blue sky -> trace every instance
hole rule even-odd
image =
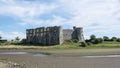
[[[72,28],[72,26],[84,27],[84,34],[85,38],[90,38],[88,37],[92,34],[94,34],[98,37],[107,36],[111,37],[113,36],[120,37],[120,29],[119,31],[120,25],[120,1],[118,0],[0,0],[0,34],[3,38],[4,39],[13,39],[18,36],[21,38],[25,38],[25,33],[26,29],[30,28],[34,28],[44,26],[52,26],[59,25],[64,27],[62,28]]]

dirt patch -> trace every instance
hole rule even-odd
[[[27,64],[19,64],[14,62],[8,61],[0,61],[0,68],[29,68],[25,65]]]
[[[8,68],[8,64],[6,63],[0,62],[0,68]]]

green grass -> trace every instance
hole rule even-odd
[[[6,58],[0,58],[0,60],[9,60]]]
[[[103,42],[105,43],[97,44],[90,46],[91,47],[104,47],[113,48],[117,47],[118,49],[120,46],[120,42]]]
[[[120,49],[118,48],[103,48],[105,49],[99,48],[91,48],[87,49],[55,49],[47,50],[43,50],[43,53],[54,54],[77,54],[80,53],[78,54],[83,53],[97,53],[110,52],[120,52]]]

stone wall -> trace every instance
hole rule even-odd
[[[29,29],[25,30],[28,32],[26,32],[27,36],[27,42],[30,43],[37,44],[46,45],[50,45],[61,44],[62,40],[62,28],[59,26],[56,26],[52,27],[48,27],[44,28],[46,27],[41,27],[33,29]]]
[[[72,35],[73,31],[72,29],[65,29],[64,28],[63,33],[64,40],[68,40],[72,39]]]
[[[34,33],[34,29],[28,29],[26,30],[27,42],[32,43],[34,39],[34,35],[35,37]]]

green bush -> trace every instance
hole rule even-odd
[[[76,39],[71,40],[75,43],[76,43],[80,42]]]
[[[87,45],[87,43],[85,42],[81,42],[81,46],[80,44],[81,47],[86,47]]]
[[[87,42],[87,45],[92,45],[92,43],[91,42]]]
[[[102,38],[98,38],[95,40],[95,44],[98,44],[103,42],[103,39]]]

